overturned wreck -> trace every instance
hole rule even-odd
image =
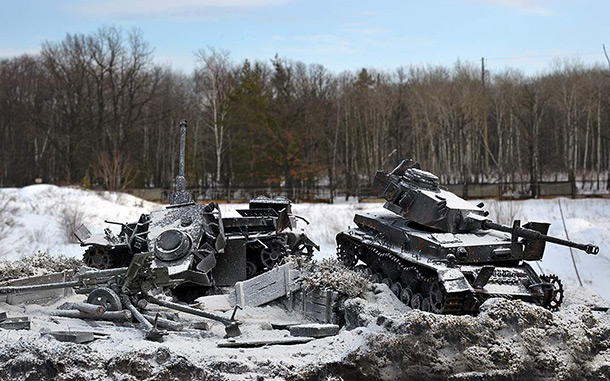
[[[176,189],[170,196],[170,206],[141,215],[137,222],[125,223],[105,222],[122,225],[118,236],[107,227],[102,234],[94,235],[82,224],[76,235],[82,246],[87,246],[83,259],[86,265],[98,269],[110,269],[128,266],[137,253],[153,252],[152,268],[166,268],[171,279],[180,279],[188,284],[196,286],[232,286],[238,281],[244,280],[269,270],[286,255],[311,256],[318,246],[303,233],[295,231],[299,217],[292,214],[290,201],[284,197],[269,198],[261,196],[251,200],[248,209],[238,210],[239,217],[223,218],[217,203],[197,204],[187,190],[184,170],[186,123],[184,119],[180,124],[181,136],[179,173],[176,179]]]
[[[389,174],[378,170],[372,187],[386,200],[384,207],[387,211],[355,215],[354,221],[358,227],[337,234],[337,256],[348,267],[361,269],[376,282],[384,282],[406,304],[413,308],[443,314],[476,313],[483,302],[491,297],[501,297],[534,303],[555,311],[563,303],[564,293],[561,281],[555,274],[539,275],[527,262],[542,260],[546,242],[572,247],[594,255],[599,251],[597,246],[579,243],[548,236],[549,223],[529,222],[522,227],[519,221],[514,221],[513,226],[506,226],[490,221],[482,203],[475,205],[439,187],[436,175],[421,170],[419,164],[410,160],[405,160]]]

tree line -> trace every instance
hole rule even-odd
[[[534,197],[537,183],[545,179],[594,180],[597,187],[606,188],[610,163],[610,71],[603,65],[585,65],[576,61],[560,61],[543,73],[528,76],[512,68],[490,74],[474,64],[458,62],[451,67],[435,66],[400,67],[394,70],[364,69],[335,73],[318,64],[308,65],[275,56],[268,61],[233,61],[228,52],[213,48],[200,49],[194,57],[198,67],[190,74],[154,63],[154,52],[138,30],[126,31],[105,27],[91,34],[67,35],[62,41],[44,42],[40,53],[0,60],[0,186],[24,186],[39,178],[48,183],[73,184],[116,190],[132,187],[170,187],[178,170],[178,120],[188,119],[186,171],[190,186],[203,188],[280,187],[290,197],[298,190],[322,186],[352,194],[369,187],[377,169],[389,169],[405,158],[416,158],[424,168],[438,175],[443,183],[527,182]]]

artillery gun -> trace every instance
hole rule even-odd
[[[154,341],[162,341],[167,332],[157,329],[158,315],[152,320],[143,313],[148,303],[159,305],[175,310],[221,322],[225,327],[227,338],[242,335],[239,326],[241,322],[235,319],[236,306],[230,318],[184,305],[159,299],[152,295],[154,291],[166,288],[172,288],[184,283],[185,279],[174,279],[170,277],[166,267],[152,267],[153,252],[135,254],[129,266],[120,268],[101,270],[85,268],[74,274],[71,280],[64,282],[19,286],[6,286],[0,287],[0,294],[12,294],[55,289],[72,288],[77,294],[88,294],[86,303],[78,303],[78,308],[82,313],[59,315],[69,317],[98,318],[102,316],[114,319],[121,318],[130,320],[134,318],[146,328],[146,339]]]
[[[76,235],[82,246],[88,246],[82,259],[88,266],[99,269],[107,269],[128,266],[135,254],[149,251],[154,253],[152,268],[166,268],[171,279],[182,279],[194,287],[229,286],[270,269],[286,255],[311,255],[319,247],[304,234],[295,231],[298,216],[292,215],[290,200],[280,197],[274,198],[258,197],[250,201],[249,209],[237,211],[241,217],[223,218],[217,203],[197,204],[187,190],[184,170],[186,131],[187,123],[184,119],[180,123],[181,136],[179,173],[175,182],[175,190],[169,197],[170,205],[141,216],[137,222],[127,224],[105,221],[123,226],[118,236],[107,228],[103,234],[93,235],[83,224],[77,231]]]
[[[475,205],[440,187],[436,176],[421,169],[418,163],[406,159],[389,174],[378,170],[372,188],[386,201],[384,207],[387,211],[357,214],[354,219],[357,227],[337,234],[337,256],[346,266],[362,270],[375,281],[387,284],[400,300],[413,308],[441,314],[475,314],[483,302],[490,297],[501,297],[534,303],[554,311],[562,305],[564,291],[561,281],[555,274],[539,275],[527,262],[542,260],[546,242],[572,247],[594,255],[600,250],[596,245],[578,243],[546,235],[551,224],[540,222],[529,222],[522,227],[517,219],[512,226],[501,225],[489,219],[482,203]]]

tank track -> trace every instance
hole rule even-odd
[[[381,272],[376,272],[369,264],[356,266],[367,275],[375,283],[385,283],[402,302],[412,308],[442,314],[462,314],[466,293],[447,293],[438,280],[436,273],[400,259],[387,250],[378,247],[368,246],[350,237],[344,236],[338,239],[337,254],[338,259],[348,267],[353,269],[360,254],[365,250],[371,254],[380,262],[388,260],[394,263],[395,268],[399,270],[401,278],[412,279],[411,284],[415,282],[416,286],[406,285],[400,280],[396,282],[392,281],[389,275]],[[436,302],[429,292],[432,287],[436,287]],[[405,274],[413,274],[408,276]]]

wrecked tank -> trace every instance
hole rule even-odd
[[[295,231],[297,227],[297,219],[304,219],[292,214],[290,201],[282,197],[270,198],[261,196],[251,200],[248,209],[238,210],[240,217],[223,218],[217,203],[197,204],[187,190],[184,169],[186,120],[179,123],[181,131],[179,172],[175,184],[175,189],[170,196],[168,206],[140,216],[137,222],[129,223],[105,222],[122,225],[119,234],[115,234],[107,227],[102,234],[93,235],[85,225],[81,225],[77,231],[76,236],[82,246],[87,247],[82,259],[86,265],[98,269],[108,269],[128,266],[136,253],[154,252],[153,268],[166,267],[171,278],[184,280],[187,284],[199,286],[232,286],[235,282],[247,279],[270,269],[286,255],[302,255],[310,257],[318,246],[303,233]]]
[[[539,305],[555,312],[562,305],[564,289],[561,280],[554,274],[537,274],[528,261],[542,260],[546,242],[572,247],[594,255],[599,251],[598,246],[577,243],[546,235],[551,224],[540,222],[529,222],[522,226],[517,219],[509,226],[498,224],[489,219],[483,203],[475,205],[446,190],[440,188],[437,176],[422,170],[417,162],[404,159],[401,164],[389,173],[378,171],[373,182],[373,190],[385,200],[384,211],[356,214],[354,221],[357,227],[337,234],[337,256],[346,266],[364,271],[375,282],[385,283],[401,301],[413,308],[441,314],[474,314],[486,299],[496,297],[521,300]]]

